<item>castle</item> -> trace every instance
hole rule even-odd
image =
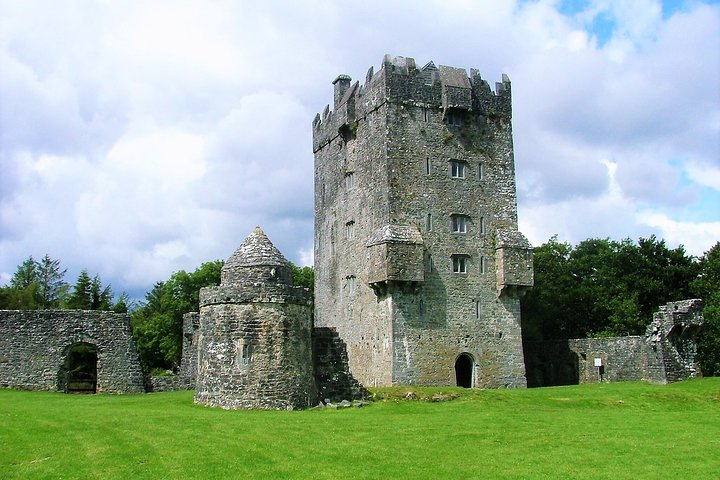
[[[315,300],[306,289],[292,286],[289,263],[258,227],[254,230],[222,267],[221,285],[200,290],[200,311],[184,315],[182,363],[178,377],[153,377],[144,386],[127,315],[77,311],[0,311],[0,387],[70,391],[89,382],[92,391],[121,393],[196,387],[195,403],[231,409],[302,409],[324,401],[359,398],[367,394],[363,386],[432,385],[484,388],[587,382],[604,373],[607,380],[646,380],[663,383],[696,375],[693,336],[702,322],[700,300],[672,302],[660,308],[644,337],[572,340],[522,347],[519,297],[533,285],[532,247],[518,229],[511,119],[511,85],[506,76],[493,91],[476,71],[428,64],[419,69],[412,58],[386,56],[378,73],[370,67],[363,85],[342,74],[334,82],[334,101],[312,123],[315,168]]]
[[[477,71],[429,64],[419,69],[412,58],[386,56],[377,74],[370,68],[363,86],[342,74],[335,80],[333,112],[329,107],[313,121],[313,145],[315,156],[315,325],[335,328],[347,345],[351,372],[365,385],[459,385],[469,387],[521,387],[526,385],[520,330],[520,295],[533,284],[532,253],[530,245],[518,230],[511,120],[511,85],[506,76],[493,92]]]

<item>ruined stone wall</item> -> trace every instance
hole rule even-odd
[[[68,349],[74,345],[81,342],[93,345],[97,348],[97,393],[135,393],[144,391],[143,378],[127,315],[108,312],[69,310],[44,310],[40,311],[0,311],[0,387],[55,391],[63,386],[63,368]]]
[[[531,256],[517,254],[504,264],[497,262],[500,231],[518,232],[511,125],[510,84],[506,77],[496,92],[474,71],[429,65],[419,70],[412,59],[386,57],[380,72],[369,71],[364,85],[351,84],[345,75],[335,82],[336,93],[333,113],[328,108],[313,121],[315,161],[316,242],[315,247],[316,291],[316,326],[332,326],[347,343],[351,371],[366,385],[414,384],[439,385],[455,384],[455,359],[464,352],[471,355],[476,364],[474,386],[525,386],[520,330],[518,292],[504,286],[526,287],[532,284]],[[453,260],[457,256],[464,257],[464,273],[453,273]],[[462,216],[465,226],[463,233],[452,232],[455,216]],[[520,251],[530,252],[528,241],[513,246]],[[521,273],[498,276],[498,267],[504,273],[518,269]],[[453,170],[453,162],[461,163],[462,173]],[[522,266],[514,257],[524,258]]]
[[[659,307],[644,336],[576,339],[526,343],[524,347],[529,386],[546,386],[584,383],[645,380],[655,383],[666,383],[694,377],[699,373],[695,360],[695,347],[694,337],[703,322],[701,300],[693,299],[668,303]],[[600,372],[594,362],[597,358],[601,364]]]
[[[178,376],[185,379],[194,386],[197,373],[197,344],[199,332],[199,312],[190,312],[183,315],[183,332],[182,355]]]

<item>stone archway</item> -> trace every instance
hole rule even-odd
[[[64,360],[58,375],[58,389],[67,393],[96,393],[97,389],[97,374],[98,350],[96,345],[84,342],[77,342],[67,347],[64,352]]]
[[[465,388],[473,388],[474,366],[474,360],[470,354],[466,353],[462,353],[457,358],[455,362],[455,367],[456,385]]]

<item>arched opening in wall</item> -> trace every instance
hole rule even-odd
[[[78,342],[67,347],[64,352],[64,361],[58,376],[58,389],[67,393],[96,393],[97,389],[97,347],[92,344],[84,342]]]
[[[472,388],[473,384],[474,362],[472,356],[466,353],[463,353],[456,358],[455,365],[456,385],[465,388]]]

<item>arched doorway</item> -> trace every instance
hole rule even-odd
[[[465,388],[472,388],[473,384],[474,361],[471,355],[463,353],[457,357],[455,364],[456,385]]]
[[[66,347],[64,355],[64,361],[59,373],[58,384],[59,390],[69,393],[96,393],[97,389],[97,347],[92,344],[84,342],[79,342]]]

